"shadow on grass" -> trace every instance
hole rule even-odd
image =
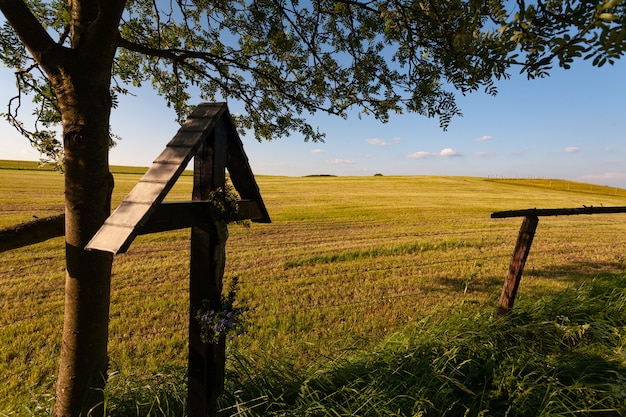
[[[529,269],[528,274],[534,277],[540,277],[548,279],[552,279],[565,280],[575,282],[592,278],[598,275],[610,274],[619,275],[625,273],[625,267],[623,263],[619,262],[601,262],[579,261],[572,261],[564,265],[554,265],[541,268],[533,268]]]
[[[504,282],[505,274],[503,274],[502,277],[494,276],[476,278],[452,277],[443,277],[436,279],[432,286],[426,289],[432,292],[441,291],[441,285],[452,291],[460,293],[472,293],[499,294],[500,291]]]
[[[576,283],[569,289],[520,300],[511,314],[505,317],[455,309],[443,320],[424,319],[389,337],[374,350],[346,352],[342,358],[322,361],[307,369],[298,369],[289,361],[266,358],[251,358],[236,354],[230,356],[225,393],[220,400],[220,416],[505,416],[513,417],[558,416],[626,416],[626,275],[603,273],[596,276],[577,274],[571,280]],[[154,376],[115,381],[109,386],[110,416],[184,416],[185,370],[171,368]]]
[[[398,416],[426,415],[447,416],[528,416],[585,415],[626,416],[626,276],[606,273],[595,277],[577,275],[575,288],[539,297],[530,297],[518,303],[513,313],[503,319],[486,313],[466,315],[454,312],[446,319],[436,323],[424,320],[390,337],[374,351],[352,353],[342,359],[320,364],[313,369],[298,371],[287,363],[276,363],[259,370],[250,360],[238,357],[229,373],[228,392],[222,400],[223,415]]]

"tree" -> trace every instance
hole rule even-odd
[[[55,408],[55,416],[76,416],[89,408],[98,413],[106,378],[109,294],[112,256],[82,250],[109,214],[113,180],[108,168],[108,150],[112,142],[108,117],[120,94],[126,93],[128,85],[139,86],[149,81],[181,118],[187,116],[190,97],[199,95],[205,100],[235,100],[243,104],[246,112],[235,121],[242,130],[252,130],[258,140],[299,132],[307,140],[323,140],[323,134],[306,122],[306,116],[319,111],[343,117],[354,107],[385,122],[390,113],[408,111],[439,118],[443,128],[460,112],[454,101],[455,91],[465,93],[481,89],[495,95],[494,80],[507,77],[507,71],[515,65],[532,77],[547,75],[553,62],[567,68],[575,58],[593,59],[595,66],[610,62],[624,54],[626,23],[625,5],[619,0],[579,1],[554,0],[512,3],[501,0],[310,0],[179,0],[167,2],[156,0],[0,0],[0,9],[7,21],[0,31],[0,57],[5,65],[15,69],[18,90],[4,117],[21,131],[43,155],[62,163],[65,177],[66,219],[66,296],[63,336]],[[20,121],[20,100],[29,94],[36,105],[36,127],[30,130]],[[62,140],[57,139],[53,126],[62,124]]]

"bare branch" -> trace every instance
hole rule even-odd
[[[22,0],[0,0],[0,9],[23,43],[35,59],[45,70],[55,72],[55,68],[62,50],[62,47],[55,42],[33,14],[26,3]]]

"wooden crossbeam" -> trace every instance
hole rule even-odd
[[[601,207],[589,206],[590,207],[585,206],[578,208],[565,208],[543,209],[531,208],[533,209],[501,211],[492,213],[490,218],[498,218],[521,217],[533,216],[537,217],[550,216],[571,215],[590,214],[599,214],[626,213],[626,206]]]
[[[65,232],[65,215],[62,213],[57,215],[33,220],[0,230],[0,252],[3,252],[42,242],[55,237],[63,236]]]

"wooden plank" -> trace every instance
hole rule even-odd
[[[63,213],[57,215],[38,219],[23,223],[0,230],[0,252],[3,252],[38,243],[55,237],[64,236],[65,232],[65,218]]]
[[[511,261],[508,274],[504,284],[499,303],[497,312],[501,315],[506,314],[512,310],[523,272],[524,267],[531,248],[532,243],[538,223],[538,216],[526,216],[521,227]]]
[[[116,209],[110,217],[104,222],[104,227],[111,225],[119,226],[123,226],[131,228],[135,228],[145,222],[144,219],[152,207],[152,203],[143,203],[129,202],[124,200]]]
[[[547,216],[572,215],[589,214],[603,214],[626,213],[626,206],[600,207],[588,206],[584,206],[579,208],[566,208],[544,209],[537,209],[537,208],[521,210],[515,210],[495,212],[491,214],[491,218],[498,218],[519,217],[534,216],[538,217]]]
[[[148,182],[140,180],[126,197],[124,200],[125,202],[142,203],[151,204],[159,199],[163,190],[163,184],[160,183]]]
[[[178,147],[189,148],[191,149],[197,147],[199,143],[203,141],[206,137],[205,130],[184,130],[181,128],[172,139],[168,142],[167,147]]]
[[[110,242],[102,238],[103,234],[97,234],[98,238],[97,242],[89,242],[85,249],[94,249],[118,253],[119,248],[128,247],[136,235],[170,190],[191,159],[198,151],[201,145],[207,141],[210,135],[214,135],[219,119],[227,110],[227,106],[223,103],[202,103],[193,112],[163,152],[155,160],[151,167],[145,174],[116,211],[108,219],[101,230],[105,235],[107,228],[114,225],[119,226],[129,226],[124,229],[128,234],[124,243],[120,246],[117,240],[121,238],[121,231],[115,230],[116,239]],[[224,147],[227,138],[223,133]]]
[[[140,181],[149,182],[154,182],[164,184],[171,182],[177,178],[181,174],[185,167],[180,165],[158,162],[154,162],[151,167],[141,179]]]
[[[88,250],[98,250],[112,253],[114,254],[126,252],[132,240],[128,240],[128,236],[132,235],[134,228],[126,226],[121,226],[110,224],[100,228],[91,240],[85,249]]]
[[[227,113],[227,104],[224,102],[203,102],[196,106],[188,118],[190,119],[197,118],[219,118],[222,114]]]
[[[196,131],[204,132],[212,130],[212,129],[219,117],[227,111],[227,107],[225,103],[202,103],[196,107],[180,129],[189,132]]]
[[[211,221],[209,214],[209,207],[210,203],[206,201],[186,201],[184,202],[162,202],[154,213],[150,217],[146,223],[138,232],[139,235],[179,229],[195,226],[207,228]]]
[[[238,204],[238,215],[232,220],[245,220],[249,219],[253,221],[258,220],[263,221],[265,215],[259,207],[258,201],[252,200],[239,200],[237,204]]]
[[[271,220],[263,201],[259,188],[255,180],[247,157],[243,149],[243,144],[237,132],[233,122],[228,113],[223,116],[223,118],[229,131],[228,151],[227,164],[226,166],[230,175],[230,179],[242,200],[253,200],[257,202],[258,209],[261,215],[257,217],[251,218],[253,222],[271,223]]]
[[[180,165],[184,164],[186,166],[193,156],[197,151],[196,147],[189,147],[169,146],[169,144],[153,162],[154,163],[158,163]]]

